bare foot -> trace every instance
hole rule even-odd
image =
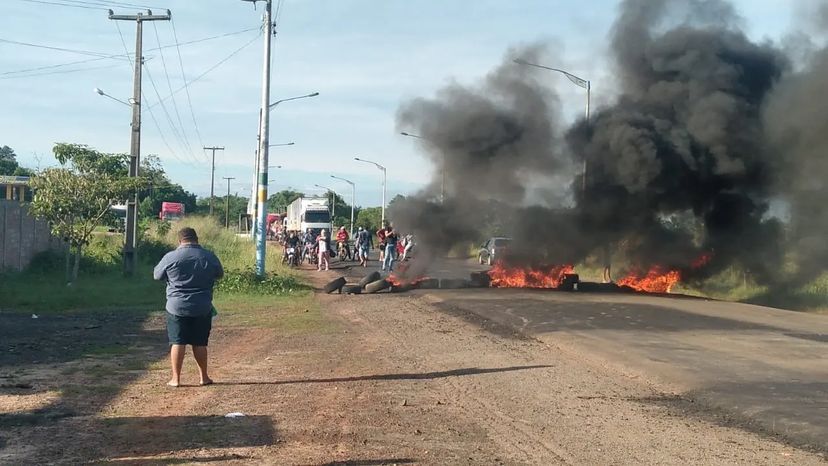
[[[201,386],[205,386],[210,385],[214,383],[212,379],[207,378],[207,379],[201,381],[200,384]]]
[[[179,387],[180,384],[177,382],[173,380],[170,381],[166,384],[171,387]]]

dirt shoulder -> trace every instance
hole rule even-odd
[[[0,464],[56,463],[169,464],[208,462],[242,464],[822,464],[824,458],[708,419],[686,415],[651,400],[664,396],[645,384],[591,365],[544,343],[516,335],[504,328],[441,311],[416,294],[400,295],[346,296],[320,294],[288,300],[223,301],[211,344],[211,360],[216,386],[168,388],[162,315],[153,314],[129,332],[141,334],[141,339],[108,356],[101,350],[65,361],[33,360],[0,366]],[[191,358],[185,362],[185,384],[197,381]],[[313,275],[316,284],[337,276],[332,272]],[[231,412],[242,412],[244,417],[225,418]],[[110,327],[83,331],[112,331]]]

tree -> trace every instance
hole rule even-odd
[[[288,189],[289,190],[283,190],[273,194],[268,198],[267,205],[268,212],[278,213],[282,213],[286,210],[286,206],[301,197],[304,197],[304,193],[300,192]]]
[[[379,230],[381,222],[381,207],[372,207],[368,208],[361,208],[356,218],[355,223],[355,227],[362,227],[372,232]]]
[[[0,149],[0,175],[23,176],[32,176],[34,171],[20,166],[16,159],[16,155],[13,149],[7,146],[2,146]]]
[[[172,182],[165,172],[158,157],[154,155],[148,155],[141,160],[140,176],[144,183],[139,193],[140,202],[139,207],[139,217],[144,218],[158,218],[159,213],[163,202],[175,202],[184,204],[185,213],[195,213],[197,210],[196,195],[187,191],[179,184]]]
[[[128,178],[122,164],[123,156],[101,153],[82,145],[59,144],[53,149],[56,157],[64,167],[47,169],[35,175],[30,182],[35,193],[31,208],[32,213],[49,221],[52,233],[68,242],[69,246],[66,257],[66,279],[69,286],[76,281],[83,247],[87,244],[94,230],[110,212],[112,204],[121,203],[140,186],[140,179]],[[70,267],[70,259],[74,251],[74,264]]]

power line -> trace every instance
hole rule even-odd
[[[38,0],[18,0],[24,2],[49,5],[71,7],[84,9],[97,10],[102,10],[106,12],[107,8],[100,7],[86,6],[78,4],[74,4],[60,3],[52,1]]]
[[[186,165],[192,164],[187,162],[180,158],[174,149],[169,144],[152,110],[152,105],[150,105],[148,100],[141,89],[141,101],[147,103],[146,107],[163,143],[173,157],[180,162]],[[115,22],[123,48],[129,61],[130,69],[134,66],[132,58],[128,51],[126,43],[117,21]]]
[[[109,58],[109,54],[98,52],[74,49],[63,48],[23,42],[0,38],[0,43],[5,43],[24,46],[47,49],[52,50],[78,54],[97,57],[102,58]]]
[[[108,65],[68,70],[58,70],[49,72],[45,72],[28,74],[19,74],[8,76],[0,76],[0,80],[16,79],[23,78],[28,78],[51,75],[66,74],[88,71],[107,69],[115,68],[121,65],[119,64],[112,64]]]
[[[197,137],[198,137],[199,143],[202,147],[204,146],[203,142],[196,118],[193,108],[192,102],[186,78],[180,46],[177,47],[178,58],[185,89],[188,105]],[[174,39],[177,45],[180,44],[178,38],[174,19],[172,19],[171,23],[173,31]]]
[[[0,41],[14,45],[20,45],[74,53],[95,56],[95,58],[45,66],[26,69],[2,72],[0,76],[55,68],[80,64],[107,59],[125,59],[135,54],[131,52],[127,52],[127,54],[109,54],[105,55],[99,52],[95,52],[72,49],[68,49],[37,44],[13,41],[5,39],[0,39]],[[144,50],[149,51],[155,51],[174,47],[178,48],[180,53],[180,46],[184,46],[241,34],[259,29],[259,27],[254,27],[241,30],[180,43],[176,40],[176,44],[171,44]]]
[[[159,102],[154,105],[156,105],[168,99],[182,90],[187,86],[196,82],[203,78],[203,77],[217,68],[257,40],[260,34],[258,35],[212,66],[195,78],[189,81],[186,81],[185,84],[177,89],[171,94],[165,97]]]
[[[194,155],[183,124],[180,115],[175,97],[172,101],[174,109],[177,119],[185,144],[191,155]],[[159,51],[160,54],[164,72],[170,93],[172,93],[172,87],[164,56],[163,51]],[[156,23],[153,23],[156,39],[159,46],[161,45]]]

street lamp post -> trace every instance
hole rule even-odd
[[[353,237],[354,219],[355,192],[355,183],[347,179],[331,175],[331,179],[332,178],[343,181],[351,185],[352,189],[351,215],[350,222],[350,236]]]
[[[445,170],[446,158],[444,151],[443,153],[443,166],[441,170],[441,175],[440,198],[440,203],[443,204],[444,202],[445,186],[445,178],[446,168]],[[436,144],[431,140],[418,135],[405,132],[399,133],[404,136],[420,139],[428,142],[436,146]]]
[[[382,198],[381,219],[381,223],[384,224],[385,222],[386,195],[387,181],[387,168],[375,162],[358,158],[358,157],[353,158],[357,161],[373,164],[382,171],[383,175],[382,186]]]
[[[336,197],[338,194],[332,189],[328,187],[317,184],[313,185],[318,188],[324,189],[330,193],[332,197],[331,208],[331,223],[333,223],[333,218],[335,215],[335,207]]]
[[[528,62],[521,59],[515,59],[514,62],[521,65],[530,66],[557,72],[566,76],[571,82],[580,87],[586,89],[586,97],[585,120],[588,126],[590,119],[591,91],[591,82],[561,69],[553,68]],[[611,255],[610,246],[606,245],[604,251],[604,263],[603,280],[608,283],[612,282],[611,273]],[[588,161],[585,153],[583,162],[582,193],[586,195]]]
[[[522,59],[515,59],[514,62],[521,65],[530,66],[557,72],[566,76],[571,82],[580,87],[586,89],[586,98],[585,119],[588,125],[589,124],[590,116],[591,92],[591,82],[566,71],[559,69],[536,64],[528,62]],[[583,167],[582,191],[586,191],[587,164],[587,160],[584,156]]]
[[[265,275],[266,243],[266,236],[263,230],[266,225],[266,209],[268,177],[269,135],[269,114],[272,109],[284,102],[318,96],[319,92],[278,100],[269,104],[269,87],[268,86],[263,93],[262,109],[266,108],[267,112],[262,112],[262,119],[260,127],[260,135],[258,159],[258,165],[260,169],[257,178],[258,185],[257,214],[258,221],[256,243],[256,267],[257,275],[261,277]],[[270,29],[270,2],[268,1],[267,22]],[[269,78],[269,62],[266,74]]]

